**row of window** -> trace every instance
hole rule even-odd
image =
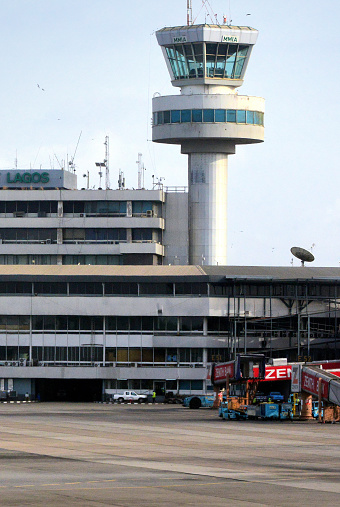
[[[109,389],[125,390],[129,389],[133,390],[148,391],[152,392],[155,388],[157,394],[164,394],[165,391],[170,391],[177,392],[178,390],[183,391],[195,391],[203,389],[203,380],[157,380],[155,381],[151,379],[114,379],[107,382]]]
[[[62,265],[122,265],[124,260],[124,255],[64,255],[62,258]],[[5,255],[0,255],[0,265],[57,265],[58,261],[58,255],[15,255],[7,254]]]
[[[62,230],[63,241],[68,242],[82,241],[89,242],[100,242],[127,241],[127,229],[121,228],[66,228]],[[46,242],[57,243],[57,229],[49,228],[2,228],[0,231],[0,239],[4,242]],[[132,241],[151,241],[160,242],[161,234],[160,230],[147,228],[148,229],[131,228],[131,237]]]
[[[96,361],[133,363],[137,362],[150,363],[203,363],[203,348],[149,348],[105,347],[105,356],[103,346],[83,346],[75,347],[43,346],[32,346],[32,358],[29,357],[29,346],[0,346],[0,361],[18,361],[22,359],[37,361],[65,361],[74,362],[85,361],[89,362]],[[209,348],[207,351],[207,362],[215,362],[217,357],[224,361],[227,357],[227,349],[221,349]]]
[[[206,77],[215,78],[240,79],[249,48],[249,46],[240,44],[214,43],[203,43],[193,43],[177,44],[166,47],[167,56],[175,79],[190,79]]]
[[[154,295],[167,295],[171,296],[182,295],[207,295],[207,284],[198,282],[178,283],[156,283],[116,282],[36,282],[25,282],[9,281],[7,282],[0,282],[0,294],[49,295],[94,295],[98,296],[109,295],[131,295],[135,296]]]
[[[98,216],[126,216],[128,211],[134,216],[138,216],[142,214],[152,214],[158,216],[161,214],[161,206],[159,203],[150,201],[132,201],[129,210],[127,201],[63,201],[63,213],[67,215],[70,214],[81,214]],[[58,201],[0,201],[0,214],[18,214],[19,217],[22,214],[36,214],[41,216],[45,216],[58,213]]]
[[[153,125],[158,126],[156,125],[183,123],[231,123],[257,125],[264,126],[264,112],[243,110],[227,109],[184,109],[182,110],[175,110],[161,111],[153,113]]]
[[[119,296],[123,295],[130,296],[167,296],[198,295],[214,297],[234,297],[239,298],[250,297],[303,298],[337,298],[340,293],[339,283],[314,283],[286,284],[282,283],[264,284],[223,284],[200,282],[111,282],[52,282],[29,282],[7,281],[0,283],[0,295],[18,294],[31,295],[93,295],[97,296],[114,295]],[[92,257],[106,257],[107,264],[117,264],[115,256],[63,256],[66,264],[69,257],[70,264],[79,264],[76,261],[93,260]],[[93,262],[86,262],[86,264],[96,264]]]
[[[98,316],[38,316],[34,315],[31,320],[30,316],[0,316],[0,331],[12,332],[23,331],[90,331],[104,331],[104,324],[106,332],[127,332],[131,331],[138,332],[184,332],[203,332],[203,317],[170,317],[128,316],[110,316],[104,317]],[[208,330],[216,331],[218,317],[212,317],[208,319]]]

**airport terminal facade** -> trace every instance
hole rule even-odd
[[[30,393],[43,399],[57,399],[61,395],[75,399],[102,399],[105,389],[135,389],[146,393],[156,389],[159,394],[170,390],[181,394],[205,392],[210,389],[209,367],[212,363],[233,359],[238,352],[264,352],[268,357],[287,357],[289,361],[305,361],[336,358],[339,350],[338,300],[340,288],[338,268],[289,267],[285,268],[260,267],[190,266],[13,266],[0,266],[0,388],[13,389],[19,394]]]

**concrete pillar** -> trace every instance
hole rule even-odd
[[[300,397],[302,405],[300,417],[300,420],[309,420],[313,419],[312,410],[312,396],[307,393],[301,393],[301,397]]]
[[[227,239],[227,177],[228,155],[223,153],[190,153],[188,162],[189,178],[189,263],[196,265],[226,265]]]
[[[216,386],[214,386],[215,399],[214,400],[213,407],[211,408],[219,408],[221,401],[219,395],[220,391],[220,387]]]

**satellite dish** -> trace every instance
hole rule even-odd
[[[293,255],[297,258],[302,261],[302,266],[304,266],[304,262],[313,262],[314,260],[315,259],[313,254],[307,250],[300,247],[292,247],[290,250]]]

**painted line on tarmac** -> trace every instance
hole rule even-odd
[[[54,486],[75,485],[81,484],[100,483],[116,482],[116,479],[102,479],[104,480],[88,481],[67,482],[61,483],[53,483],[33,484],[29,484],[10,486],[12,485],[4,486],[0,486],[1,489],[10,488],[22,488],[35,487],[40,488],[38,487]]]
[[[223,485],[227,483],[221,481],[217,482],[205,483],[195,483],[190,480],[190,484],[185,484],[161,485],[157,486],[153,485],[145,486],[117,486],[113,485],[110,487],[92,487],[77,488],[77,491],[82,490],[82,491],[89,490],[97,491],[100,490],[106,490],[111,489],[109,490],[134,489],[147,489],[176,488],[183,487],[185,488],[192,485],[193,487],[200,486]],[[60,488],[59,489],[55,489],[52,491],[69,491],[69,488]]]

